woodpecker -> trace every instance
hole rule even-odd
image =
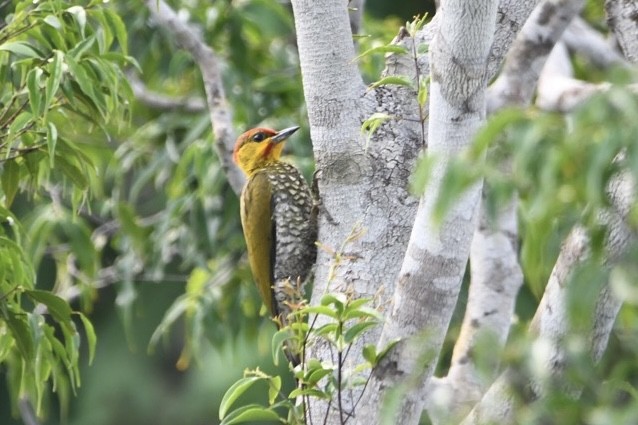
[[[247,248],[249,262],[255,282],[264,303],[279,327],[285,325],[288,313],[297,302],[316,258],[316,247],[317,227],[315,203],[310,188],[301,173],[292,165],[280,160],[285,141],[300,128],[291,127],[277,132],[267,128],[255,128],[244,133],[237,139],[232,158],[247,176],[247,181],[242,191],[240,200],[241,220]]]

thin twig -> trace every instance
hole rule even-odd
[[[130,84],[136,99],[146,105],[156,109],[169,110],[181,109],[188,112],[201,112],[206,110],[207,106],[203,98],[195,97],[176,97],[170,96],[150,90],[134,73],[128,73],[127,78]]]
[[[181,20],[173,9],[164,0],[146,0],[146,5],[156,23],[168,31],[181,46],[190,53],[200,69],[204,83],[215,141],[215,149],[220,159],[221,164],[231,186],[236,193],[240,193],[245,180],[243,173],[231,159],[235,141],[235,134],[232,123],[232,114],[230,106],[227,101],[216,54],[203,40],[200,34],[191,27],[188,23]]]
[[[14,155],[3,158],[0,158],[0,163],[2,163],[19,158],[33,152],[38,151],[43,147],[43,144],[39,144],[41,145],[38,145],[26,148],[11,150],[18,153]]]
[[[4,129],[5,128],[16,118],[19,113],[23,111],[28,103],[28,99],[24,101],[24,102],[20,107],[16,109],[12,115],[8,117],[4,124],[0,128]],[[13,102],[13,98],[14,99],[18,97],[13,97],[12,100],[11,104],[8,106],[11,106]],[[5,112],[1,118],[2,119],[4,119]],[[8,111],[10,109],[7,109],[7,113]]]

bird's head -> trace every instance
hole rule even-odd
[[[265,128],[254,128],[240,135],[235,144],[233,154],[233,160],[248,176],[268,163],[279,159],[284,146],[284,141],[300,128],[295,126],[277,132],[271,129]]]

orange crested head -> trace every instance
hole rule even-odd
[[[272,162],[279,160],[286,139],[300,128],[295,126],[277,132],[271,129],[265,128],[255,128],[247,131],[238,137],[234,147],[233,156],[234,161],[247,175],[251,175],[255,171]]]

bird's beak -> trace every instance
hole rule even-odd
[[[301,127],[297,126],[293,126],[295,127],[290,127],[282,130],[270,138],[270,142],[273,143],[279,143],[284,141],[294,133]]]

